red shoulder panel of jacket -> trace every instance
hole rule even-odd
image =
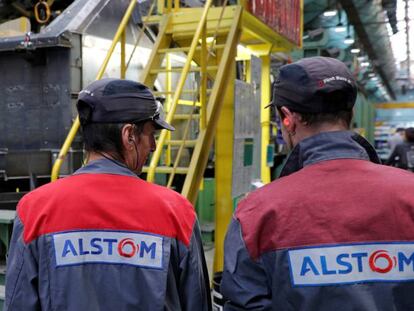
[[[243,238],[251,257],[256,259],[266,252],[281,249],[303,246],[312,246],[326,244],[378,241],[414,241],[414,220],[414,174],[409,172],[361,160],[342,159],[326,161],[311,165],[291,175],[279,179],[252,193],[239,204],[235,216],[241,225]]]
[[[188,246],[190,241],[192,232],[196,217],[195,211],[190,202],[179,194],[164,187],[152,184],[135,177],[105,174],[80,174],[64,178],[36,189],[25,196],[19,203],[17,212],[24,226],[24,241],[28,243],[40,236],[49,233],[76,230],[98,229],[136,231],[148,232],[178,239]]]

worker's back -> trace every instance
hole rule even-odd
[[[262,282],[250,284],[249,290],[252,296],[262,296],[267,303],[268,310],[316,310],[321,311],[344,310],[383,310],[414,310],[414,208],[414,177],[411,173],[362,160],[350,159],[339,159],[320,162],[307,166],[295,173],[280,179],[249,195],[239,206],[235,214],[249,256],[258,263],[257,274],[262,276]],[[224,294],[237,290],[237,279],[226,271]],[[238,257],[237,275],[243,275],[243,260]],[[237,242],[230,233],[226,246]],[[231,258],[228,258],[226,270],[231,272]]]
[[[23,241],[11,243],[14,247],[21,248],[21,252],[12,251],[13,256],[9,259],[6,285],[7,297],[6,310],[85,310],[207,310],[209,301],[208,284],[203,284],[204,257],[194,241],[199,238],[195,213],[190,203],[178,194],[163,187],[148,183],[136,177],[129,170],[104,159],[96,162],[82,169],[76,174],[40,188],[24,197],[19,204],[14,236]],[[200,301],[207,303],[200,307]]]

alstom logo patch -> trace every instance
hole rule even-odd
[[[382,243],[378,244],[369,244],[347,245],[320,247],[297,249],[288,251],[289,263],[292,281],[292,284],[296,286],[314,286],[351,283],[361,282],[402,281],[414,280],[414,243]]]
[[[53,235],[53,241],[55,252],[56,262],[56,266],[62,266],[92,263],[125,264],[151,268],[162,268],[163,246],[163,238],[157,235],[128,232],[98,231],[73,231],[71,232],[59,233]]]

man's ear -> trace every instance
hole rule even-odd
[[[134,126],[131,124],[127,124],[123,126],[121,130],[121,138],[124,149],[129,150],[133,147],[135,142],[134,141],[135,137],[134,136]]]
[[[280,108],[283,116],[282,123],[288,132],[295,132],[296,126],[296,122],[297,122],[295,113],[289,110],[287,107],[284,106]]]

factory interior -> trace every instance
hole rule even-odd
[[[70,175],[84,164],[85,156],[76,105],[79,92],[92,81],[112,77],[138,81],[148,86],[163,105],[165,119],[176,128],[174,132],[163,130],[157,134],[157,146],[144,167],[140,178],[178,191],[193,204],[197,213],[211,281],[223,270],[223,247],[226,231],[238,202],[250,192],[277,179],[288,153],[280,131],[280,123],[273,108],[266,108],[272,99],[272,87],[281,66],[309,57],[324,56],[335,58],[345,63],[357,81],[358,95],[351,129],[367,139],[375,148],[382,161],[386,162],[391,153],[390,140],[399,128],[414,128],[414,0],[131,0],[0,0],[0,258],[0,305],[4,299],[4,284],[7,254],[18,202],[25,194],[38,187]]]

